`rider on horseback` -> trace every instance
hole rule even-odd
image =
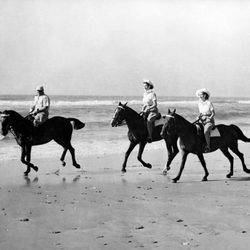
[[[204,150],[205,152],[209,152],[210,150],[210,132],[213,128],[215,126],[215,122],[214,119],[215,113],[213,105],[208,99],[209,99],[210,95],[209,91],[204,88],[203,88],[196,91],[196,96],[199,97],[199,101],[198,106],[199,110],[199,114],[198,118],[204,126],[204,133],[206,141],[206,145]]]
[[[145,91],[143,97],[143,102],[142,113],[146,115],[147,119],[148,138],[147,139],[148,142],[152,142],[153,126],[154,128],[154,121],[158,118],[159,114],[157,106],[157,97],[155,93],[153,91],[154,86],[152,82],[149,80],[143,80],[144,87]]]
[[[50,100],[48,96],[44,93],[44,87],[42,86],[37,86],[36,88],[37,94],[34,99],[34,103],[30,110],[30,115],[31,113],[34,117],[34,121],[33,122],[35,127],[45,122],[48,118],[49,114]]]

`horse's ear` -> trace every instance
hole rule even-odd
[[[169,108],[168,110],[168,114],[172,113],[171,112]]]
[[[173,111],[174,115],[176,113],[176,109],[174,109]]]
[[[127,101],[124,105],[125,106],[127,106],[127,102],[128,103]]]

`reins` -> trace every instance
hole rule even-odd
[[[17,136],[15,132],[14,131],[13,126],[9,126],[9,130],[12,135],[13,133],[13,135],[16,139]]]

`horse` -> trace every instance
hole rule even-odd
[[[42,124],[35,128],[31,120],[22,116],[17,112],[13,110],[6,110],[0,113],[1,119],[1,133],[4,137],[10,131],[14,136],[18,145],[21,147],[21,162],[27,166],[27,170],[23,173],[26,177],[32,169],[38,172],[38,167],[31,163],[31,152],[32,146],[41,145],[49,142],[53,140],[63,147],[64,149],[60,159],[64,167],[66,164],[64,159],[68,149],[71,153],[73,166],[80,169],[80,165],[76,162],[75,155],[75,151],[71,144],[71,140],[73,129],[79,130],[86,125],[76,118],[68,118],[57,116],[51,118],[46,121]]]
[[[209,174],[206,165],[203,154],[204,146],[205,139],[203,133],[202,136],[197,133],[197,128],[195,124],[191,123],[181,116],[175,112],[176,110],[172,112],[169,110],[166,116],[166,122],[162,128],[161,134],[163,138],[172,134],[177,134],[180,140],[179,141],[182,155],[182,159],[179,172],[177,176],[172,180],[175,184],[180,178],[185,165],[186,160],[189,153],[192,153],[197,155],[201,163],[204,170],[205,174],[202,181],[206,181]],[[244,155],[239,151],[238,146],[238,140],[246,142],[250,142],[250,138],[246,137],[243,133],[239,127],[233,124],[229,125],[220,124],[215,126],[215,129],[218,129],[220,136],[211,137],[210,148],[211,148],[209,152],[213,152],[220,149],[223,154],[227,157],[230,163],[230,172],[225,176],[230,179],[233,175],[234,167],[233,163],[235,158],[230,154],[229,149],[239,157],[241,161],[244,173],[250,173],[250,169],[247,168],[244,159]]]
[[[120,102],[115,110],[114,115],[111,121],[111,126],[114,127],[120,126],[126,123],[128,127],[128,137],[130,144],[125,154],[125,158],[122,167],[122,172],[126,173],[126,167],[128,158],[130,154],[133,150],[138,143],[139,145],[139,149],[137,159],[141,162],[144,167],[148,168],[152,168],[152,165],[143,161],[142,156],[145,146],[147,143],[147,138],[148,134],[145,120],[141,115],[131,108],[127,106],[127,103],[123,104]],[[163,172],[165,175],[170,168],[170,165],[175,156],[178,154],[179,150],[177,146],[177,141],[178,137],[174,135],[164,138],[168,152],[168,160]],[[160,134],[162,127],[163,123],[160,125],[155,125],[153,132],[153,142],[158,141],[163,139]]]

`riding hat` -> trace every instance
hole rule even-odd
[[[203,93],[206,93],[208,95],[208,99],[210,97],[210,93],[207,89],[203,88],[196,91],[196,96],[199,97],[201,97],[199,96]]]
[[[44,87],[42,86],[37,86],[36,89],[36,91],[44,91]]]
[[[153,83],[149,80],[144,79],[142,83],[144,84],[145,83],[149,85],[150,86],[152,87],[150,88],[154,88],[154,87]]]

